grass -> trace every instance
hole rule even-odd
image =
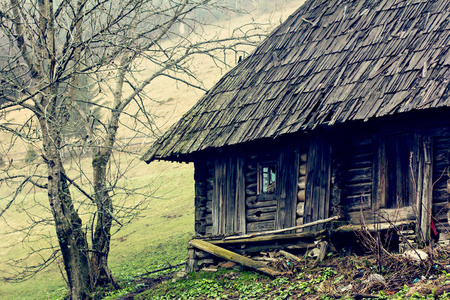
[[[111,245],[110,266],[114,275],[122,282],[126,283],[127,279],[160,267],[161,265],[174,264],[186,259],[186,252],[187,242],[192,236],[194,232],[193,167],[190,165],[165,163],[161,162],[148,165],[143,163],[136,166],[141,171],[134,174],[144,173],[137,177],[128,179],[130,185],[138,186],[147,182],[151,182],[159,188],[150,200],[147,207],[140,215],[114,234]],[[63,294],[65,285],[58,270],[57,265],[38,274],[28,281],[17,283],[2,282],[0,286],[0,299],[56,299]],[[0,269],[5,270],[10,269],[5,262],[9,259],[25,256],[30,247],[37,248],[45,245],[48,239],[44,239],[25,244],[15,244],[23,237],[15,233],[16,240],[5,235],[5,224],[0,221],[1,251]],[[8,212],[8,220],[16,220],[13,225],[17,226],[25,224],[25,218],[21,217],[22,211],[20,207],[16,207]],[[40,203],[44,204],[47,200],[44,193],[36,193],[33,198],[32,203]],[[27,263],[38,262],[36,257]],[[49,227],[46,236],[54,228]],[[41,210],[41,206],[37,206],[35,210]],[[134,201],[131,197],[128,201]]]

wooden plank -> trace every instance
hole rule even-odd
[[[416,220],[416,216],[413,209],[410,205],[409,207],[396,208],[392,209],[381,209],[377,211],[368,210],[360,211],[348,212],[350,224],[360,224],[363,219],[368,224],[378,223],[395,222],[408,221],[406,220],[412,221]]]
[[[276,209],[277,204],[277,200],[261,200],[256,196],[250,196],[252,197],[247,197],[246,202],[246,204],[247,208],[252,209],[250,208],[269,207],[275,207]]]
[[[339,218],[338,216],[334,216],[326,219],[320,220],[319,220],[305,224],[288,228],[281,229],[269,231],[255,233],[242,236],[233,236],[225,238],[225,240],[238,239],[251,237],[267,235],[278,233],[282,233],[294,230],[306,228],[331,222],[335,220],[338,220]],[[259,222],[257,223],[261,223],[263,222]]]
[[[260,272],[273,276],[281,275],[282,273],[268,266],[264,262],[255,261],[246,257],[240,255],[228,250],[212,244],[202,240],[194,239],[190,241],[189,240],[189,244],[194,247],[224,259],[238,263],[244,266],[252,268]]]
[[[220,233],[221,233],[220,228],[220,218],[219,214],[220,210],[219,207],[221,202],[222,188],[221,190],[222,184],[222,179],[221,181],[222,176],[221,167],[222,167],[221,160],[216,158],[215,163],[215,170],[213,190],[212,203],[212,217],[213,223],[212,230],[212,234],[216,235]]]
[[[273,207],[265,207],[253,209],[248,209],[247,211],[247,215],[257,215],[261,213],[274,212],[278,211],[276,205],[275,207],[271,206]]]
[[[380,230],[393,229],[396,227],[407,226],[415,223],[411,221],[398,221],[400,222],[386,223],[379,223],[375,225],[377,226],[368,226],[367,230],[370,232],[376,232]],[[361,229],[361,225],[359,224],[357,225],[347,225],[341,226],[334,230],[334,232],[339,233],[349,232],[352,233],[356,231],[360,231]]]
[[[225,234],[229,233],[238,232],[236,221],[237,219],[237,206],[238,208],[236,189],[237,177],[236,179],[237,171],[237,164],[236,157],[235,153],[230,153],[228,158],[226,161],[226,172],[224,175],[226,179],[224,183],[226,191],[224,198],[226,202],[224,206],[224,211],[223,215],[225,220]]]
[[[236,220],[237,227],[235,232],[240,232],[244,234],[246,233],[246,207],[245,188],[245,184],[246,180],[245,175],[245,157],[242,155],[237,155],[237,179],[236,190],[237,188],[236,197],[236,205],[237,209]]]
[[[308,156],[308,169],[306,189],[306,196],[304,222],[307,223],[321,219],[327,218],[329,213],[331,180],[331,144],[329,138],[322,132],[318,132],[311,140]],[[318,230],[318,228],[309,228],[306,230]]]
[[[424,162],[423,171],[423,185],[422,196],[421,217],[420,228],[424,238],[427,243],[429,240],[430,233],[429,231],[432,212],[432,155],[433,152],[431,138],[429,137],[424,137],[423,142],[423,158]]]
[[[250,222],[255,222],[271,220],[275,220],[276,216],[276,211],[272,211],[274,212],[263,212],[255,214],[247,214],[247,220]]]
[[[355,195],[359,195],[369,193],[371,193],[372,189],[372,182],[367,182],[369,183],[363,183],[351,184],[347,185],[346,190],[346,195],[352,196]]]
[[[285,240],[289,240],[308,239],[315,238],[321,236],[325,234],[325,230],[315,232],[308,232],[281,234],[262,235],[258,236],[251,237],[245,236],[236,236],[232,239],[226,238],[225,239],[221,238],[216,240],[213,239],[208,241],[213,244],[219,244],[217,245],[226,244],[241,244],[250,243],[269,242],[273,242]]]
[[[364,168],[360,168],[351,170],[349,170],[346,175],[347,177],[347,182],[352,183],[371,182],[372,180],[372,167],[368,167]]]
[[[281,150],[279,160],[280,169],[278,173],[280,178],[278,181],[279,183],[278,206],[276,224],[276,229],[280,229],[290,227],[295,225],[295,217],[297,198],[297,179],[299,160],[294,142],[287,145]]]
[[[269,221],[253,222],[247,222],[247,232],[263,232],[269,230],[273,230],[275,227],[275,221],[273,220]]]

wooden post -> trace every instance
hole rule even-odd
[[[421,222],[420,226],[422,234],[423,234],[424,242],[429,242],[430,225],[432,210],[432,152],[431,139],[428,137],[424,137],[423,146],[423,159],[424,163],[423,168],[423,182],[422,197],[421,218]]]

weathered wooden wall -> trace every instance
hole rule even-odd
[[[304,224],[304,213],[305,209],[306,191],[306,183],[307,177],[306,179],[307,167],[307,151],[300,147],[299,158],[298,178],[297,185],[297,195],[296,218],[296,226]],[[300,229],[296,232],[301,232],[302,230]]]
[[[266,151],[256,150],[249,150],[246,160],[246,224],[246,229],[247,233],[257,232],[291,227],[296,224],[297,206],[297,177],[299,165],[299,153],[300,145],[294,140],[279,146],[269,145],[263,148]],[[274,193],[261,193],[258,181],[258,169],[260,164],[271,163],[277,167],[277,173],[276,188]]]
[[[426,204],[431,208],[436,227],[442,232],[450,230],[448,219],[450,202],[447,182],[450,178],[450,126],[438,128],[432,126],[417,128],[405,125],[404,129],[374,128],[351,135],[351,132],[323,133],[312,135],[307,139],[299,138],[289,140],[285,139],[266,144],[248,145],[220,152],[216,155],[203,157],[195,163],[195,173],[196,233],[201,236],[223,234],[244,234],[285,228],[326,218],[333,214],[344,215],[351,224],[359,224],[362,208],[366,221],[378,223],[387,222],[382,216],[397,222],[418,219],[423,223],[427,223]],[[259,167],[267,163],[277,166],[276,189],[274,193],[261,193]],[[389,182],[395,183],[394,189],[390,191]],[[380,210],[377,218],[372,210]]]
[[[433,151],[434,149],[433,158],[433,204],[432,208],[436,226],[440,232],[450,232],[450,227],[448,222],[449,204],[449,193],[450,167],[450,136],[441,136],[433,138]]]
[[[304,212],[304,222],[307,223],[322,219],[328,218],[330,213],[331,174],[331,162],[332,148],[330,136],[323,134],[317,134],[312,137],[309,146],[307,159],[306,198]],[[319,225],[317,226],[310,227],[305,230],[311,231],[320,230],[323,226]]]
[[[206,160],[197,160],[194,166],[195,170],[194,174],[195,186],[195,231],[196,235],[201,236],[211,235],[213,222],[212,219],[212,202],[213,196],[214,174],[214,165],[211,160],[204,159]]]

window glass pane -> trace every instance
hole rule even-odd
[[[274,166],[266,166],[262,167],[262,190],[260,190],[264,193],[273,193],[275,192],[276,182],[276,167]]]

